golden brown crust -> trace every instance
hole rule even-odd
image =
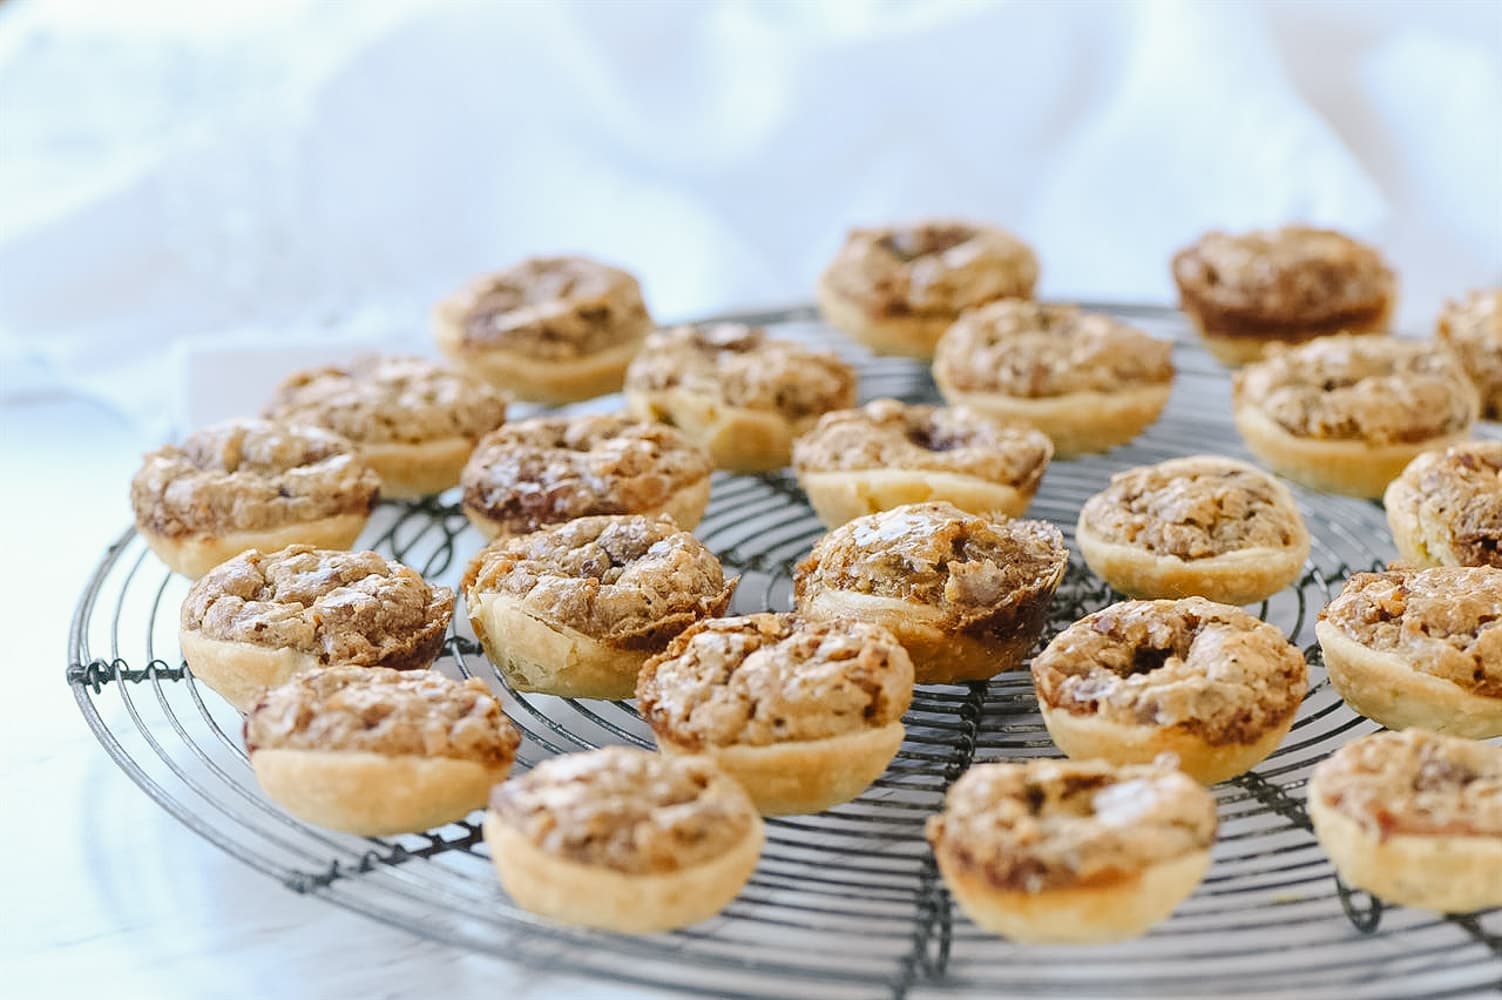
[[[1460,302],[1448,302],[1437,321],[1437,336],[1458,358],[1480,395],[1485,416],[1491,419],[1502,419],[1502,289],[1474,290]]]
[[[646,662],[636,684],[640,711],[659,738],[685,750],[738,745],[762,747],[779,743],[816,740],[879,728],[900,720],[911,700],[913,681],[912,662],[895,637],[884,628],[855,621],[812,622],[791,614],[766,613],[701,622],[678,636],[665,652]]]
[[[1401,553],[1407,559],[1429,565],[1502,566],[1502,441],[1469,441],[1418,455],[1389,487],[1385,495],[1387,515]]]
[[[367,515],[377,501],[380,481],[349,441],[325,430],[241,418],[202,428],[188,435],[180,444],[166,445],[146,455],[131,484],[131,496],[137,527],[168,539],[268,530],[350,514]]]
[[[294,545],[273,553],[245,552],[219,565],[195,583],[181,605],[181,629],[196,631],[211,639],[310,654],[321,664],[408,669],[427,667],[437,655],[452,616],[454,596],[449,588],[430,586],[416,571],[372,552],[344,552]]]
[[[706,757],[666,756],[620,746],[548,759],[527,774],[495,787],[490,802],[493,818],[549,855],[618,872],[643,874],[679,871],[712,861],[737,847],[760,823],[747,794]]]
[[[1347,580],[1338,596],[1321,612],[1320,619],[1366,649],[1396,655],[1413,671],[1451,682],[1462,689],[1486,697],[1502,699],[1502,570],[1490,567],[1415,569],[1399,566],[1383,572],[1357,573]]]
[[[521,736],[483,681],[473,678],[461,682],[432,671],[404,671],[364,667],[335,667],[302,674],[264,693],[246,717],[244,733],[247,750],[253,755],[262,750],[302,750],[324,752],[368,752],[388,756],[436,757],[475,762],[492,771],[511,767]]]
[[[1032,671],[1040,703],[1078,715],[1088,715],[1123,724],[1180,729],[1214,746],[1254,743],[1266,733],[1285,725],[1296,711],[1308,687],[1305,659],[1277,628],[1241,610],[1195,597],[1174,601],[1133,601],[1118,603],[1081,619],[1059,634],[1033,661]]]
[[[1204,788],[1168,764],[1113,766],[1102,761],[1035,760],[1025,763],[998,763],[973,766],[947,793],[944,811],[928,820],[927,838],[947,870],[982,877],[995,890],[1037,892],[1109,885],[1133,878],[1154,865],[1209,849],[1217,828],[1215,801]]]
[[[503,533],[522,534],[549,524],[589,515],[655,512],[668,506],[677,494],[707,482],[712,467],[705,453],[672,428],[616,414],[558,418],[539,418],[507,424],[482,439],[460,477],[465,508],[498,526]]]
[[[1316,767],[1310,786],[1310,795],[1382,840],[1396,836],[1447,837],[1502,837],[1502,747],[1410,728],[1400,733],[1380,732],[1350,742]]]

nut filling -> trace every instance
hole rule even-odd
[[[971,476],[1014,487],[1030,495],[1038,486],[1054,450],[1048,436],[1029,428],[1001,423],[966,407],[943,407],[905,404],[893,399],[880,399],[861,408],[826,414],[815,429],[794,443],[793,462],[798,472],[855,471],[890,469],[935,471]]]
[[[1479,696],[1502,698],[1502,569],[1441,567],[1421,570],[1398,568],[1378,573],[1357,573],[1347,580],[1340,594],[1321,612],[1321,618],[1358,643],[1377,652],[1397,654],[1415,670],[1450,682]]]
[[[642,714],[655,731],[683,747],[746,745],[761,746],[790,741],[816,740],[887,725],[900,719],[912,699],[913,669],[905,651],[886,629],[854,621],[808,622],[790,614],[767,613],[705,622],[678,637],[666,652],[647,662],[637,686]]]
[[[669,639],[700,619],[724,612],[734,591],[735,580],[727,582],[718,559],[690,533],[679,530],[669,517],[605,516],[576,519],[552,528],[492,543],[471,565],[462,587],[471,606],[479,595],[498,592],[516,600],[529,614],[549,623],[573,629],[598,640],[626,649],[660,649]]]
[[[1213,745],[1251,744],[1286,720],[1297,709],[1306,687],[1307,669],[1302,655],[1277,628],[1240,610],[1196,597],[1177,601],[1128,601],[1098,611],[1063,631],[1032,663],[1039,697],[1048,705],[1079,715],[1092,714],[1127,725],[1174,726],[1194,734]]]
[[[667,756],[614,746],[593,752],[572,754],[546,760],[530,772],[494,788],[490,803],[496,817],[549,855],[630,874],[677,872],[718,858],[741,842],[753,828],[756,813],[744,791],[705,757]]]
[[[716,400],[726,406],[775,412],[793,421],[855,404],[857,379],[852,369],[833,353],[811,349],[795,342],[767,337],[761,328],[732,323],[705,326],[681,326],[651,335],[628,370],[625,383],[627,392],[649,393],[679,391]]]
[[[509,768],[520,741],[519,733],[502,712],[499,703],[482,681],[473,678],[460,682],[431,671],[403,672],[377,668],[333,668],[300,675],[285,684],[268,690],[245,720],[245,739],[249,752],[273,749],[372,752],[390,756],[411,755],[471,761],[492,769]]]
[[[503,423],[507,405],[501,395],[484,383],[421,358],[368,355],[347,364],[303,371],[290,377],[281,384],[265,412],[268,418],[326,428],[360,444],[392,443],[411,444],[454,438],[477,439]]]
[[[1006,300],[976,309],[962,316],[940,341],[934,363],[936,377],[958,391],[1000,393],[1014,397],[1043,398],[1078,392],[1114,392],[1127,388],[1168,383],[1173,379],[1172,345],[1107,316],[1083,312],[1072,306],[1044,305],[1028,301]]]
[[[208,638],[312,654],[323,664],[390,667],[400,669],[426,667],[437,654],[452,615],[454,595],[448,588],[430,586],[416,571],[371,552],[328,551],[297,544],[270,555],[251,550],[220,564],[194,584],[181,607],[181,628],[199,630]]]
[[[1383,839],[1393,835],[1502,837],[1502,746],[1410,729],[1400,732],[1381,732],[1348,743],[1317,768],[1310,793]]]
[[[179,445],[166,445],[148,454],[132,482],[131,495],[137,526],[173,539],[198,534],[269,529],[347,514],[368,514],[378,500],[379,479],[344,438],[317,428],[289,426],[258,420],[235,420],[200,429],[186,437]]]
[[[1502,442],[1475,441],[1452,446],[1444,451],[1427,453],[1418,457],[1401,478],[1411,485],[1419,525],[1434,527],[1448,535],[1449,546],[1464,565],[1502,567]]]
[[[997,889],[1035,893],[1051,889],[1105,885],[1132,878],[1150,866],[1210,849],[1218,825],[1213,797],[1189,777],[1166,765],[1131,765],[1115,767],[1104,762],[1039,760],[1024,764],[1003,763],[975,766],[958,780],[947,795],[944,812],[928,820],[927,836],[934,849],[959,869],[981,876]]]
[[[1251,548],[1285,548],[1299,544],[1305,532],[1299,514],[1287,494],[1273,479],[1250,465],[1213,456],[1196,456],[1128,470],[1113,476],[1108,489],[1090,499],[1082,509],[1082,522],[1108,542],[1139,547],[1157,554],[1187,560],[1203,559]]]
[[[1439,318],[1437,330],[1439,337],[1459,359],[1481,396],[1486,415],[1493,419],[1502,418],[1502,289],[1474,291],[1460,303],[1449,303]]]

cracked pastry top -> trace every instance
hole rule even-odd
[[[1356,573],[1347,580],[1340,594],[1321,612],[1321,618],[1353,641],[1373,651],[1398,656],[1411,669],[1450,682],[1474,694],[1502,699],[1502,569],[1487,567],[1443,567],[1424,569],[1395,567],[1383,572]]]
[[[1316,339],[1298,347],[1280,350],[1234,374],[1233,403],[1258,410],[1287,433],[1298,437],[1331,440],[1358,440],[1373,444],[1410,443],[1464,431],[1477,419],[1477,398],[1463,371],[1448,353],[1433,344],[1389,337],[1338,335]]]
[[[1480,741],[1436,734],[1416,728],[1397,732],[1380,732],[1349,742],[1316,768],[1309,793],[1382,839],[1394,835],[1502,837],[1502,747]]]
[[[198,630],[207,638],[306,653],[324,664],[405,669],[426,667],[438,654],[452,615],[455,594],[449,588],[429,585],[416,571],[369,551],[331,551],[295,544],[275,553],[245,552],[215,567],[193,585],[182,605],[180,621],[183,630]]]
[[[620,413],[562,418],[536,418],[505,425],[480,440],[461,477],[464,505],[504,525],[510,533],[526,533],[544,524],[591,515],[629,513],[661,507],[680,490],[709,476],[712,467],[706,453],[670,426],[640,421]]]
[[[1038,697],[1049,706],[1080,715],[1093,715],[1126,725],[1177,727],[1195,734],[1212,745],[1250,744],[1288,719],[1297,709],[1306,689],[1307,669],[1303,656],[1277,628],[1241,610],[1195,597],[1174,601],[1126,601],[1098,611],[1064,630],[1032,663]]]
[[[711,325],[681,326],[651,334],[628,370],[625,383],[626,391],[646,394],[675,391],[716,400],[723,406],[774,412],[794,422],[832,410],[855,405],[857,379],[852,369],[832,352],[817,350],[789,340],[768,337],[762,328],[723,322]]]
[[[1480,394],[1486,416],[1491,419],[1502,419],[1502,289],[1475,290],[1460,302],[1448,302],[1438,318],[1437,331],[1440,340],[1456,355]]]
[[[678,636],[665,652],[648,661],[638,679],[637,695],[643,717],[660,736],[668,736],[674,744],[694,750],[735,745],[764,746],[782,742],[816,740],[881,727],[900,720],[911,700],[914,670],[904,649],[887,629],[853,620],[813,622],[785,612],[704,621]]]
[[[935,356],[935,375],[953,389],[969,392],[997,393],[1015,397],[1044,398],[1079,392],[1109,393],[1137,387],[1168,384],[1174,376],[1171,344],[1106,315],[1084,312],[1073,306],[1048,305],[1022,300],[1001,300],[965,313],[941,338]]]
[[[1502,567],[1502,441],[1469,441],[1419,455],[1404,471],[1387,497],[1390,512],[1415,518],[1419,534],[1428,537],[1464,565]]]
[[[903,403],[893,399],[879,399],[863,407],[825,414],[815,428],[795,442],[792,462],[799,473],[893,469],[930,471],[966,475],[1010,486],[1029,493],[1035,490],[1052,456],[1053,446],[1047,435],[1027,427],[1000,422],[965,406],[947,407]]]
[[[980,631],[1012,631],[1020,617],[1037,613],[1038,596],[1050,593],[1063,574],[1068,557],[1060,531],[1042,521],[999,519],[965,513],[946,501],[908,505],[856,519],[828,533],[796,568],[795,594],[799,603],[823,591],[844,591],[917,603],[940,612],[949,628]]]
[[[958,870],[981,877],[997,890],[1033,893],[1053,889],[1108,885],[1137,877],[1144,868],[1210,849],[1217,829],[1215,801],[1197,782],[1167,764],[1113,766],[1103,761],[1034,760],[1027,763],[999,763],[974,766],[957,781],[946,796],[944,811],[928,820],[927,837],[934,850]]]
[[[707,757],[666,755],[622,747],[610,747],[586,753],[575,753],[548,759],[526,774],[494,787],[489,804],[496,818],[547,854],[574,862],[630,874],[657,874],[681,871],[714,860],[740,844],[757,823],[757,815],[745,791]]]
[[[377,501],[380,480],[347,440],[326,430],[257,420],[237,419],[202,428],[188,435],[180,444],[168,444],[146,455],[131,484],[131,495],[137,526],[168,537],[268,529],[349,514],[367,515]]]
[[[345,364],[301,371],[281,382],[265,412],[266,418],[326,428],[360,444],[415,444],[454,438],[477,439],[504,423],[506,400],[487,383],[422,358],[409,356],[365,355]]]
[[[1141,548],[1155,554],[1186,560],[1206,559],[1252,548],[1282,549],[1297,546],[1308,538],[1302,519],[1288,492],[1267,474],[1243,462],[1217,456],[1204,455],[1175,459],[1114,474],[1107,489],[1089,499],[1082,508],[1081,523],[1107,542]]]
[[[822,279],[832,290],[878,317],[951,316],[976,305],[1005,297],[1030,298],[1039,273],[1036,258],[1026,244],[1001,229],[948,220],[927,220],[908,225],[855,228],[826,270]]]
[[[439,318],[459,333],[462,345],[470,349],[511,351],[537,360],[570,360],[594,354],[641,338],[652,328],[637,279],[625,271],[582,257],[532,257],[504,270],[480,278],[438,306]]]
[[[1301,226],[1234,234],[1213,230],[1173,257],[1172,269],[1184,309],[1214,327],[1226,325],[1252,332],[1280,333],[1317,329],[1329,332],[1369,326],[1388,312],[1395,294],[1395,276],[1376,250],[1335,231]]]
[[[462,582],[467,601],[487,592],[505,595],[528,613],[555,626],[566,627],[613,646],[628,649],[658,649],[672,637],[704,617],[724,613],[737,582],[726,580],[718,558],[690,533],[679,529],[669,516],[632,516],[583,517],[528,534],[498,540],[479,553]]]
[[[245,719],[244,733],[248,752],[277,749],[370,752],[390,756],[410,755],[472,761],[492,770],[510,767],[521,737],[485,683],[473,677],[461,682],[429,670],[404,671],[364,667],[335,667],[301,674],[286,683],[267,690]]]

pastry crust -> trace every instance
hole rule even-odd
[[[1437,322],[1437,336],[1456,356],[1466,371],[1481,398],[1484,416],[1490,419],[1502,419],[1502,289],[1475,290],[1461,301],[1447,303]]]
[[[1292,494],[1272,477],[1245,463],[1218,456],[1189,456],[1114,474],[1109,487],[1084,503],[1076,529],[1076,542],[1090,569],[1127,596],[1150,599],[1201,596],[1224,604],[1245,605],[1264,600],[1298,578],[1310,548],[1310,538]]]
[[[929,358],[940,335],[964,310],[1001,298],[1031,298],[1038,275],[1037,261],[1031,249],[1011,234],[996,228],[959,221],[936,219],[901,225],[851,229],[845,243],[818,281],[817,300],[826,321],[879,353]]]
[[[816,620],[852,618],[884,626],[894,633],[912,657],[918,683],[947,683],[984,679],[1019,665],[1046,625],[1048,607],[1067,566],[1067,553],[1059,531],[1046,523],[967,514],[946,502],[907,505],[851,521],[826,535],[796,569],[794,593],[798,611]]]
[[[1399,733],[1376,733],[1351,742],[1316,767],[1309,786],[1308,811],[1320,842],[1345,882],[1391,903],[1446,912],[1467,912],[1502,905],[1502,748],[1416,730]]]
[[[941,339],[935,355],[934,378],[949,403],[967,405],[1000,420],[1024,423],[1048,434],[1061,458],[1101,450],[1129,441],[1156,420],[1169,399],[1174,371],[1170,344],[1104,315],[1084,313],[1072,306],[1045,305],[1021,300],[1003,300],[965,313]]]
[[[191,579],[199,579],[217,566],[242,553],[250,551],[272,552],[298,543],[324,549],[346,550],[355,543],[369,519],[369,511],[324,517],[276,528],[262,530],[230,531],[216,535],[170,537],[147,527],[137,527],[148,547],[171,569]]]
[[[821,520],[831,529],[855,518],[910,503],[943,499],[968,512],[1021,516],[1033,498],[1054,450],[1049,438],[1032,428],[1004,424],[966,407],[938,407],[881,399],[860,408],[829,413],[794,444],[793,463],[800,483]]]
[[[708,451],[717,467],[746,474],[786,467],[793,440],[812,426],[824,412],[854,405],[857,379],[851,368],[831,352],[815,350],[791,341],[768,338],[762,329],[735,323],[705,326],[682,326],[652,334],[626,374],[625,393],[628,411],[640,419],[664,422],[677,428]]]
[[[708,455],[674,428],[634,419],[622,413],[561,418],[539,418],[510,423],[481,440],[461,475],[465,516],[488,538],[525,533],[579,517],[608,514],[669,514],[681,529],[690,530],[698,523],[708,502],[712,467]]]
[[[1405,561],[1422,566],[1489,566],[1502,568],[1502,441],[1468,441],[1418,455],[1389,486],[1384,495],[1387,518],[1399,553]]]

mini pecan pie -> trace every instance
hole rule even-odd
[[[506,410],[504,398],[486,383],[418,357],[366,355],[346,364],[296,372],[281,383],[265,411],[267,418],[328,429],[350,440],[380,476],[383,495],[414,498],[453,487],[477,440],[503,423]]]
[[[1345,882],[1391,903],[1445,912],[1468,912],[1502,905],[1502,747],[1412,729],[1399,733],[1374,733],[1349,743],[1316,767],[1309,786],[1308,810],[1320,842]]]
[[[964,310],[1002,298],[1031,298],[1038,275],[1037,260],[1029,247],[1011,234],[996,228],[949,220],[931,220],[905,225],[853,229],[818,283],[818,303],[826,321],[879,353],[929,358],[940,336]]]
[[[1425,569],[1394,567],[1379,573],[1357,573],[1347,580],[1340,593],[1322,612],[1316,630],[1332,685],[1355,711],[1392,729],[1418,727],[1471,738],[1502,736],[1502,569],[1489,567],[1444,567]]]
[[[1203,455],[1170,460],[1117,473],[1105,490],[1089,499],[1081,510],[1075,538],[1090,569],[1128,596],[1144,598],[1204,597],[1227,604],[1243,605],[1261,601],[1297,579],[1310,549],[1310,538],[1292,495],[1281,483],[1252,465],[1219,456]]]
[[[739,472],[765,471],[787,466],[792,441],[827,411],[855,405],[857,379],[851,368],[833,353],[813,349],[795,342],[767,337],[762,329],[738,324],[718,324],[705,326],[682,326],[653,334],[626,372],[625,391],[628,411],[643,419],[661,421],[676,427],[708,451],[717,467]]]
[[[932,372],[942,394],[951,404],[964,404],[997,418],[1027,424],[1047,434],[1061,457],[1103,450],[1130,440],[1156,420],[1170,397],[1174,370],[1171,345],[1109,316],[1082,312],[1073,306],[1045,305],[1028,301],[1004,300],[965,313],[939,341]]]
[[[380,480],[348,440],[321,429],[242,419],[202,428],[188,435],[180,444],[164,446],[146,455],[130,486],[137,531],[171,569],[195,579],[228,558],[250,549],[274,550],[296,542],[345,549],[355,542],[378,498]]]
[[[434,319],[438,345],[456,364],[521,399],[555,404],[585,399],[618,390],[626,367],[653,326],[636,279],[625,271],[580,257],[537,257],[481,278],[437,304]]]
[[[1335,333],[1380,333],[1386,331],[1396,297],[1394,274],[1376,250],[1335,231],[1288,225],[1280,229],[1231,234],[1214,230],[1174,256],[1171,269],[1179,290],[1181,307],[1200,331],[1210,351],[1225,364],[1237,365],[1260,359],[1269,344],[1297,342]]]
[[[1380,497],[1387,486],[1418,453],[1464,439],[1478,415],[1478,401],[1474,389],[1453,357],[1435,344],[1386,337],[1341,335],[1321,338],[1296,348],[1274,349],[1267,358],[1237,372],[1233,382],[1233,407],[1236,424],[1248,447],[1273,470],[1316,489],[1370,498]]]
[[[494,788],[484,826],[485,839],[502,884],[518,906],[558,922],[636,934],[669,930],[706,920],[724,908],[747,882],[757,863],[764,838],[762,821],[746,792],[711,759],[703,756],[667,756],[618,746],[549,759],[527,773]]]
[[[369,551],[345,552],[295,545],[273,553],[245,552],[219,565],[194,584],[180,607],[180,648],[195,676],[244,712],[265,688],[280,684],[297,674],[330,665],[416,669],[428,667],[438,655],[452,615],[454,595],[448,588],[429,585],[416,571]]]
[[[621,413],[563,418],[537,418],[509,424],[482,438],[461,475],[464,512],[485,537],[522,534],[579,517],[608,514],[668,514],[686,531],[696,526],[708,502],[712,467],[708,455],[679,432],[664,425],[640,421]]]
[[[905,404],[893,399],[880,399],[860,408],[829,413],[794,444],[793,465],[811,504],[826,525],[832,528],[860,516],[924,500],[945,500],[966,511],[1021,516],[1033,498],[1054,450],[1047,436],[1026,426],[1005,424],[969,408]]]
[[[507,777],[520,742],[519,734],[485,684],[475,678],[460,682],[428,670],[400,671],[382,668],[333,667],[301,674],[263,693],[245,718],[245,743],[258,781],[267,795],[297,817],[325,827],[370,837],[425,830],[458,820],[485,804],[490,788]]]
[[[943,812],[929,819],[926,832],[945,883],[966,914],[978,925],[1020,943],[1100,943],[1135,937],[1166,918],[1196,888],[1208,868],[1217,826],[1215,801],[1207,791],[1168,763],[1117,766],[1103,761],[1034,760],[1026,763],[992,763],[971,767],[948,792]]]
[[[946,501],[907,505],[855,519],[828,533],[796,568],[795,597],[799,611],[816,621],[849,617],[888,627],[910,653],[919,683],[947,683],[985,679],[1018,666],[1042,633],[1050,603],[1069,559],[1059,530],[1043,522],[967,514]]]
[[[514,689],[572,697],[630,698],[642,664],[690,625],[726,611],[737,581],[726,581],[719,561],[704,545],[665,516],[616,515],[581,518],[525,535],[497,540],[472,561],[463,583],[467,611],[477,636]]]
[[[1384,496],[1387,519],[1402,559],[1419,565],[1502,566],[1502,441],[1468,441],[1418,455],[1388,487]]]
[[[1031,663],[1041,713],[1054,742],[1072,759],[1100,758],[1119,763],[1147,763],[1166,752],[1177,755],[1180,768],[1207,785],[1241,774],[1266,758],[1289,732],[1308,684],[1304,657],[1279,629],[1233,607],[1194,597],[1175,601],[1130,601],[1113,605],[1088,616],[1061,632]]]
[[[1476,388],[1481,399],[1484,417],[1502,420],[1502,289],[1475,290],[1461,301],[1448,303],[1437,321],[1437,336],[1457,357]]]
[[[901,719],[911,700],[914,674],[910,658],[893,634],[881,627],[851,620],[812,622],[791,614],[764,614],[704,621],[678,636],[665,652],[646,662],[636,688],[641,711],[663,752],[710,755],[747,789],[760,811],[767,815],[817,812],[858,796],[884,771],[898,749],[905,732]]]

